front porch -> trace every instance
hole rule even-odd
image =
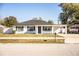
[[[65,25],[31,25],[27,26],[15,26],[16,34],[18,33],[23,34],[21,33],[26,34],[49,34],[56,33],[67,34],[67,26]]]

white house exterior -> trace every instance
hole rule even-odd
[[[13,26],[13,30],[15,30],[15,33],[18,34],[46,34],[57,33],[66,34],[67,32],[67,25],[54,25],[49,23],[42,20],[38,20],[35,19],[27,21],[20,23],[19,23]]]

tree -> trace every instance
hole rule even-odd
[[[0,19],[0,24],[3,25],[4,25],[4,20]]]
[[[13,25],[17,23],[17,21],[16,17],[12,16],[8,16],[10,17],[5,17],[4,20],[4,25],[8,27],[12,27]]]
[[[53,24],[53,21],[52,20],[48,20],[48,23]]]
[[[0,30],[0,34],[3,33],[3,29],[1,27]]]
[[[58,5],[62,8],[62,14],[61,12],[59,18],[62,24],[67,24],[68,23],[68,19],[70,19],[70,21],[76,20],[79,19],[79,3],[62,3]]]
[[[60,14],[59,18],[62,24],[66,24],[67,23],[68,15],[65,13],[60,13]]]

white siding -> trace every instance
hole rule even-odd
[[[35,29],[37,35],[38,33],[38,26],[35,26]]]
[[[45,34],[49,34],[53,32],[51,31],[43,31],[42,33]]]
[[[16,34],[23,34],[27,32],[27,26],[24,26],[23,31],[16,31]]]
[[[13,26],[13,30],[16,30],[16,26]]]

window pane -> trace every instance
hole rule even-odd
[[[23,31],[23,27],[24,29],[23,25],[22,27],[16,27],[16,30],[19,31]]]
[[[52,27],[50,26],[43,26],[43,30],[46,31],[51,31],[52,29]]]
[[[30,31],[35,31],[35,26],[27,26],[27,30]]]

